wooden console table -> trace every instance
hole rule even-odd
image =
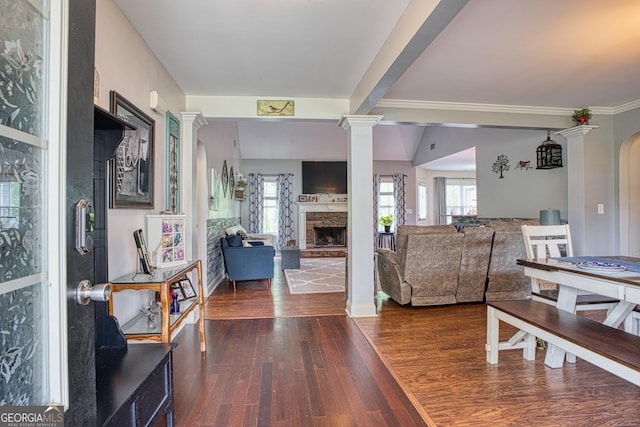
[[[110,282],[113,293],[125,290],[152,290],[160,293],[161,303],[161,314],[160,325],[152,329],[148,327],[145,317],[142,313],[138,313],[133,319],[120,327],[127,339],[138,340],[148,340],[159,341],[163,343],[169,343],[173,332],[186,318],[189,314],[199,307],[199,324],[200,348],[202,352],[206,351],[206,342],[204,330],[204,312],[203,308],[204,300],[202,277],[201,260],[189,261],[183,265],[157,269],[150,275],[144,273],[130,274],[121,277]],[[197,271],[197,298],[180,301],[180,313],[170,314],[170,285],[188,276],[193,270]],[[113,316],[113,296],[109,301],[109,314]]]

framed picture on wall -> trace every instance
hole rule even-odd
[[[154,121],[140,110],[115,91],[110,92],[111,112],[134,126],[135,130],[125,130],[123,138],[116,150],[114,158],[110,163],[110,208],[140,208],[153,209],[153,186],[154,178],[153,174],[154,144]]]
[[[166,182],[166,209],[173,213],[179,213],[180,211],[180,130],[180,122],[172,113],[166,112],[166,151],[167,155],[166,166],[167,175]]]

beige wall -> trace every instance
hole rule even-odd
[[[139,228],[146,229],[146,214],[156,214],[165,209],[165,163],[166,125],[165,114],[154,113],[149,106],[149,98],[151,90],[156,90],[166,101],[169,109],[178,119],[185,106],[185,96],[183,92],[112,0],[97,0],[96,25],[96,42],[95,65],[99,74],[99,105],[108,110],[110,91],[114,90],[149,116],[155,121],[154,154],[154,178],[153,182],[154,202],[154,210],[134,209],[108,209],[108,217],[109,245],[108,243],[109,278],[115,278],[136,270],[137,258],[132,234],[134,230]],[[122,309],[122,313],[115,312],[121,322],[127,321],[144,302],[142,293],[133,292],[127,299],[128,304],[116,304],[116,309]]]

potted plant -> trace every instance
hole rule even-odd
[[[391,214],[387,214],[389,215],[381,216],[379,219],[379,224],[383,226],[386,233],[390,232],[390,228],[393,223],[393,215]]]
[[[588,124],[589,120],[592,118],[592,114],[590,109],[586,106],[585,108],[574,110],[574,114],[572,116],[573,119],[580,125]]]
[[[234,195],[237,200],[244,200],[245,198],[245,190],[248,185],[248,181],[241,175],[243,174],[238,174],[238,176],[235,184],[235,188]]]

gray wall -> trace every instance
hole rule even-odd
[[[563,219],[567,214],[567,167],[548,170],[536,170],[536,149],[546,138],[546,131],[499,129],[484,129],[431,127],[425,133],[416,154],[414,164],[421,164],[472,147],[476,146],[476,176],[478,192],[478,216],[491,218],[500,217],[534,218],[539,216],[539,210],[549,208],[560,209]],[[499,179],[497,174],[492,171],[492,166],[499,154],[506,154],[510,163],[510,169],[503,173],[504,179]],[[564,138],[552,134],[552,139],[563,146],[564,163],[566,167],[566,147]],[[516,168],[519,161],[529,161],[533,168],[526,170]],[[431,151],[430,146],[435,143],[435,149]]]

